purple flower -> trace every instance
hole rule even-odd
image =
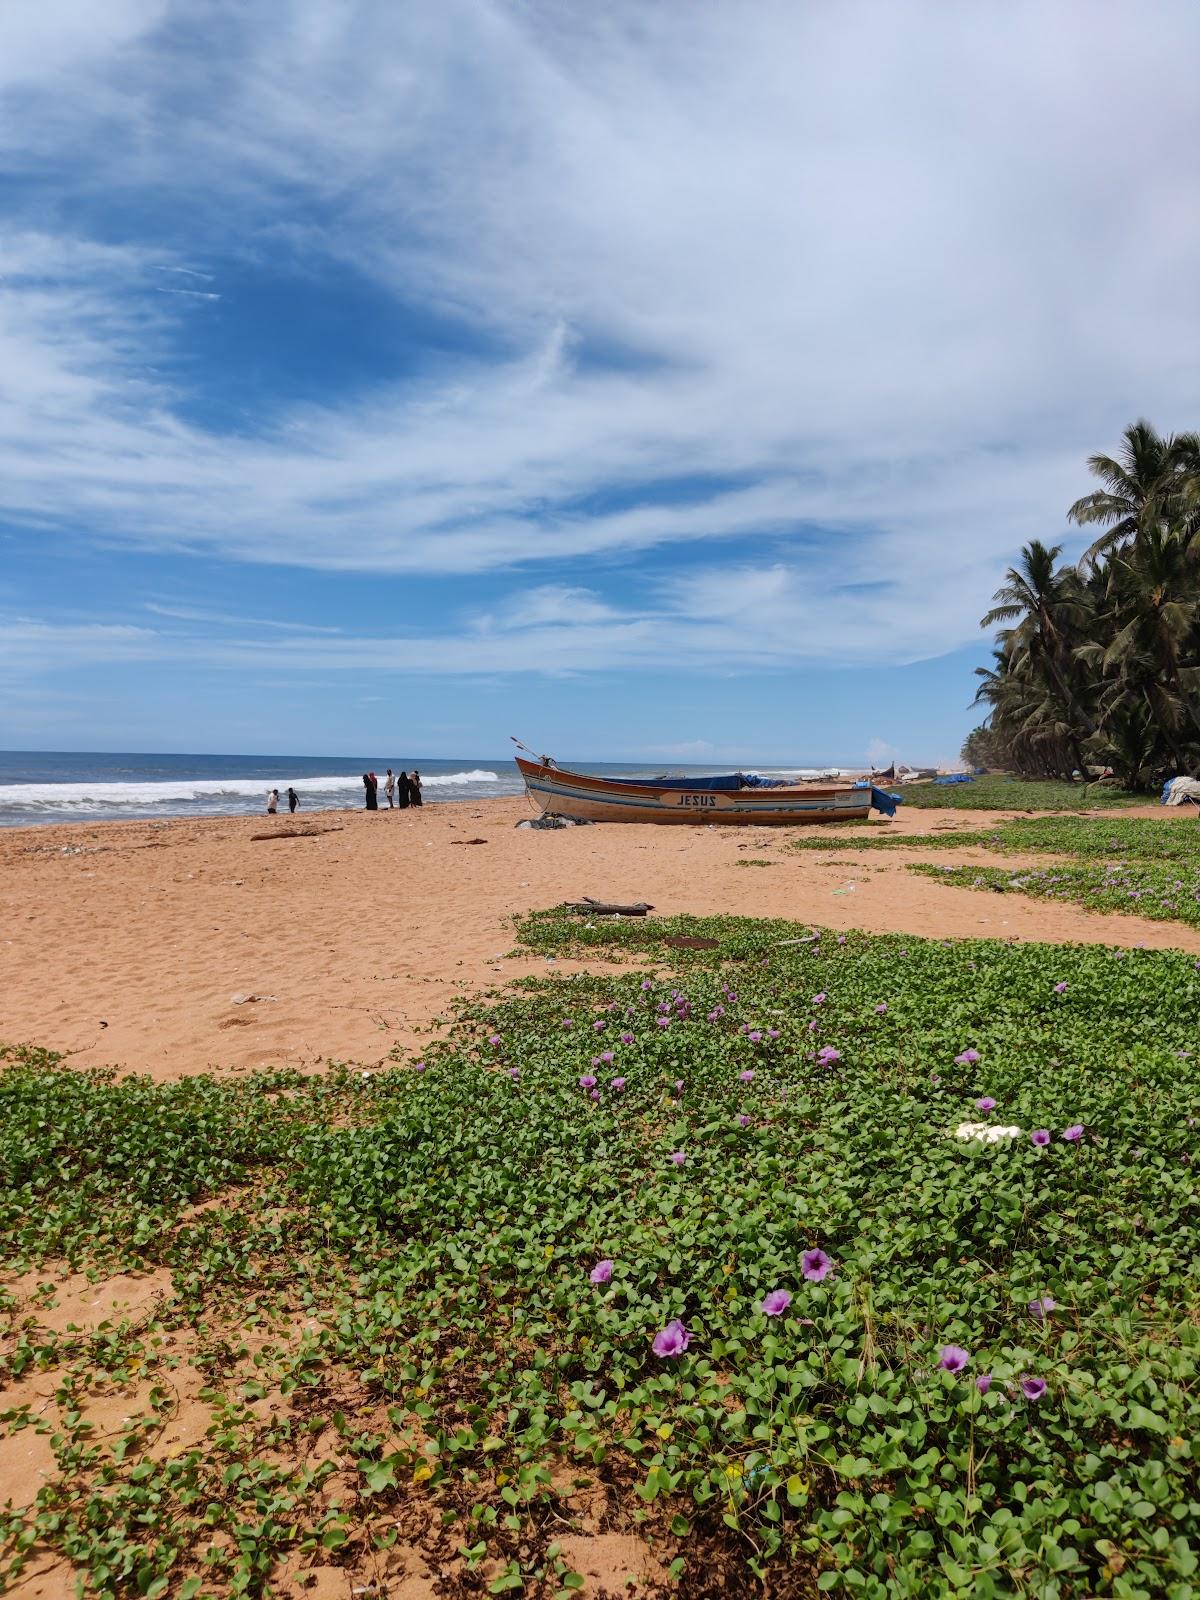
[[[755,1072],[751,1069],[746,1069],[739,1073],[739,1080],[744,1083],[748,1083],[754,1080]]]
[[[620,1041],[625,1044],[630,1044],[634,1042],[634,1034],[627,1032],[620,1035]]]
[[[708,1022],[713,1023],[717,1022],[723,1014],[723,1008],[718,1007],[711,1011],[707,1015]]]
[[[737,1119],[740,1126],[744,1128],[748,1126],[750,1122],[750,1117],[746,1114],[740,1114]]]
[[[643,991],[647,991],[652,988],[652,984],[651,980],[647,979],[642,981],[641,988]]]
[[[844,945],[846,942],[846,935],[839,935],[836,941],[838,945]]]
[[[812,1005],[821,1005],[826,1003],[828,997],[825,992],[820,992],[812,997]]]
[[[501,1036],[497,1034],[489,1035],[488,1043],[493,1046],[499,1046],[502,1041]]]
[[[1027,1308],[1039,1323],[1043,1322],[1047,1313],[1055,1309],[1057,1303],[1051,1296],[1045,1295],[1030,1302]]]
[[[597,1080],[592,1074],[588,1073],[580,1076],[578,1082],[580,1087],[586,1089],[591,1089],[595,1087]]]
[[[1054,992],[1061,994],[1067,992],[1068,985],[1064,980],[1063,982],[1059,982],[1054,985]]]
[[[614,1052],[610,1051],[605,1051],[600,1054],[598,1061],[602,1063],[611,1064],[614,1059]]]
[[[671,1025],[671,1019],[666,1016],[660,1016],[655,1019],[657,1027],[666,1028]]]
[[[749,1042],[756,1043],[761,1042],[762,1034],[760,1030],[753,1030],[748,1033]]]
[[[812,1032],[817,1030],[819,1025],[817,1019],[812,1019],[808,1025],[808,1031]]]
[[[611,1079],[610,1087],[616,1092],[622,1092],[626,1084],[626,1077],[620,1076]]]
[[[1077,1142],[1081,1140],[1084,1130],[1083,1125],[1077,1124],[1069,1127],[1062,1132],[1062,1140],[1069,1142]]]
[[[655,1336],[652,1347],[655,1354],[662,1358],[676,1357],[687,1350],[691,1338],[680,1320],[674,1318]]]
[[[684,1087],[684,1080],[675,1080],[674,1087],[678,1094],[682,1094]]]
[[[593,1030],[597,1032],[603,1031],[605,1027],[605,1024],[603,1020],[598,1020],[593,1023]]]
[[[1044,1147],[1050,1144],[1051,1140],[1051,1136],[1048,1130],[1044,1129],[1038,1129],[1031,1132],[1031,1141],[1034,1146],[1039,1147]]]
[[[414,1064],[414,1071],[423,1073],[426,1069],[426,1064],[423,1060]]]
[[[985,1096],[978,1099],[975,1103],[977,1109],[984,1112],[988,1112],[995,1108],[997,1102],[993,1097]]]
[[[878,1004],[874,1008],[876,1014],[883,1015],[887,1013],[888,1009],[888,1005],[886,1002],[882,1002]]]
[[[677,1150],[671,1154],[670,1161],[678,1167],[682,1167],[686,1162],[687,1159],[685,1151]]]
[[[935,1073],[930,1073],[930,1080],[931,1084],[939,1084],[941,1080],[939,1075]]]
[[[603,1259],[596,1264],[589,1276],[591,1284],[602,1285],[608,1283],[613,1276],[614,1262],[610,1259]]]
[[[831,1260],[824,1251],[818,1248],[803,1252],[802,1259],[802,1269],[803,1275],[808,1281],[815,1282],[821,1281],[830,1273],[832,1266]]]
[[[991,1387],[992,1379],[991,1375],[987,1374],[981,1374],[975,1381],[975,1385],[978,1391],[982,1395],[986,1395]]]
[[[772,1027],[767,1030],[768,1038],[775,1039],[780,1036],[780,1029]]]
[[[1019,1381],[1022,1393],[1027,1400],[1035,1401],[1040,1399],[1046,1392],[1047,1386],[1045,1381],[1039,1378],[1024,1378]]]
[[[563,1019],[561,1024],[564,1029],[570,1029],[573,1025],[572,1019]]]
[[[969,1048],[955,1057],[955,1065],[971,1065],[977,1063],[980,1058],[979,1052],[971,1048]]]
[[[591,1089],[590,1094],[590,1099],[593,1101],[599,1101],[601,1097],[599,1087]]]
[[[961,1347],[953,1345],[942,1347],[938,1364],[939,1368],[953,1374],[961,1372],[970,1361],[969,1353]]]
[[[831,1066],[841,1059],[841,1052],[831,1046],[824,1046],[818,1053],[818,1058],[819,1063],[825,1066]]]
[[[779,1289],[767,1294],[761,1303],[760,1310],[769,1317],[775,1317],[786,1311],[791,1302],[792,1296],[787,1290]]]
[[[508,1076],[514,1081],[518,1081],[520,1078],[520,1071],[516,1066],[508,1068]]]

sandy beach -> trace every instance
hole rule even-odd
[[[376,1063],[397,1047],[416,1048],[453,998],[544,968],[540,957],[512,956],[511,915],[589,895],[619,901],[646,899],[661,913],[722,913],[785,917],[837,928],[1173,948],[1200,953],[1200,933],[1181,925],[945,886],[905,871],[907,861],[937,859],[928,851],[856,852],[854,836],[829,837],[830,852],[793,852],[788,830],[733,827],[678,829],[611,825],[542,832],[515,827],[529,812],[523,800],[497,800],[391,813],[311,812],[292,818],[229,818],[29,828],[0,833],[0,1038],[62,1050],[76,1066],[109,1064],[162,1079],[204,1070],[241,1070],[280,1065],[312,1068],[332,1059]],[[995,824],[1001,814],[920,810],[871,826],[908,834]],[[996,864],[996,855],[956,849],[954,862]]]
[[[530,812],[521,800],[489,800],[390,813],[347,812],[49,826],[0,832],[0,1040],[52,1047],[78,1067],[108,1066],[165,1080],[208,1070],[224,1076],[283,1065],[318,1073],[330,1062],[376,1063],[422,1051],[456,999],[498,989],[529,973],[612,972],[602,950],[587,961],[514,953],[513,915],[583,897],[652,903],[656,913],[739,914],[944,939],[974,937],[1200,950],[1200,932],[1182,924],[1087,912],[1070,904],[947,886],[905,868],[939,858],[931,849],[863,850],[864,837],[941,834],[994,826],[1006,813],[912,809],[853,831],[803,830],[827,848],[795,851],[796,829],[595,825],[549,832],[516,827]],[[383,1402],[355,1344],[342,1342],[389,1294],[356,1289],[290,1201],[256,1212],[255,1170],[249,1182],[206,1193],[170,1229],[165,1260],[155,1244],[107,1266],[55,1256],[0,1276],[6,1302],[1,1355],[25,1337],[54,1357],[7,1375],[0,1408],[29,1415],[0,1437],[0,1503],[21,1507],[68,1481],[55,1440],[82,1426],[104,1472],[118,1443],[141,1472],[237,1470],[243,1457],[284,1473],[316,1474],[298,1499],[297,1523],[347,1514],[345,1549],[284,1537],[270,1558],[269,1592],[282,1600],[348,1600],[371,1593],[420,1600],[479,1594],[505,1577],[502,1557],[467,1547],[454,1519],[455,1477],[425,1491],[409,1459],[408,1414]],[[720,1532],[700,1529],[692,1546],[664,1518],[648,1521],[626,1475],[556,1462],[548,1480],[552,1546],[586,1598],[759,1593]],[[7,1592],[26,1600],[61,1600],[85,1570],[45,1536],[31,1548]],[[335,1419],[350,1416],[349,1439],[377,1437],[385,1459],[408,1463],[380,1494],[364,1490],[359,1445],[347,1449]],[[945,851],[955,864],[1044,868],[1052,857],[1001,857],[974,847]],[[228,1294],[224,1274],[242,1229],[266,1229]],[[122,1341],[121,1361],[96,1363],[90,1337]],[[188,1287],[209,1257],[220,1266],[192,1304]],[[284,1216],[297,1243],[286,1256],[271,1253]],[[389,1318],[423,1291],[406,1280]],[[185,1554],[177,1578],[210,1542],[208,1530]],[[667,1568],[676,1553],[692,1576],[682,1588]],[[456,1376],[435,1392],[440,1404],[457,1405]],[[293,1381],[302,1345],[313,1385]],[[1081,1021],[1068,1007],[1063,1025],[1079,1041]],[[404,1404],[415,1405],[431,1392],[426,1378]],[[539,1252],[527,1293],[543,1283]],[[406,1175],[390,1145],[395,1185]],[[437,1176],[421,1168],[421,1197]]]

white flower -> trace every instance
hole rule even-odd
[[[1019,1127],[968,1121],[958,1125],[952,1135],[960,1140],[982,1142],[991,1144],[1009,1141],[1022,1133]]]

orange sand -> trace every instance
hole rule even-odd
[[[382,1060],[397,1043],[412,1047],[454,996],[547,967],[540,957],[505,958],[513,943],[510,915],[580,897],[652,901],[658,913],[736,913],[784,917],[839,928],[1174,947],[1200,954],[1200,933],[1184,926],[945,886],[904,871],[906,860],[938,860],[935,852],[854,852],[854,833],[829,838],[830,854],[790,851],[788,830],[709,826],[685,830],[610,824],[547,833],[514,828],[529,811],[524,801],[498,800],[405,811],[63,826],[0,831],[0,1039],[41,1044],[70,1053],[75,1064],[112,1064],[164,1078],[198,1070]],[[995,823],[998,813],[916,811],[883,828],[908,833]],[[946,860],[996,863],[997,856],[957,849]],[[769,859],[771,867],[738,869],[746,856]]]

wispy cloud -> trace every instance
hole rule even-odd
[[[1195,168],[1177,157],[1200,140],[1192,63],[1200,22],[1184,0],[1137,12],[1108,0],[1021,0],[1003,9],[857,1],[823,9],[770,0],[749,10],[621,3],[589,10],[497,1],[335,10],[324,0],[296,0],[280,14],[218,2],[201,46],[181,0],[125,0],[56,32],[57,3],[22,21],[7,69],[7,140],[19,168],[71,192],[131,193],[168,214],[175,247],[100,245],[31,220],[0,263],[0,489],[10,518],[48,530],[89,528],[98,539],[326,570],[462,574],[574,564],[578,583],[537,585],[485,608],[451,644],[457,671],[565,670],[585,640],[600,662],[635,666],[718,649],[728,661],[865,660],[933,653],[973,637],[982,597],[1022,539],[1053,534],[1080,481],[1082,459],[1141,411],[1172,427],[1188,423],[1200,326],[1190,286],[1200,268],[1200,199]],[[200,282],[215,241],[224,252],[286,250],[331,279],[349,262],[394,296],[480,330],[492,352],[306,407],[281,392],[271,413],[218,434],[189,419],[189,375],[174,358],[184,303],[219,291],[162,283],[167,272]],[[615,609],[591,574],[657,549],[681,569]],[[412,641],[425,661],[447,641]],[[1132,114],[1113,116],[1112,84]]]
[[[341,631],[334,627],[277,619],[271,619],[183,606],[145,602],[143,610],[167,619],[234,629],[245,628],[260,628],[297,633],[336,634]]]

